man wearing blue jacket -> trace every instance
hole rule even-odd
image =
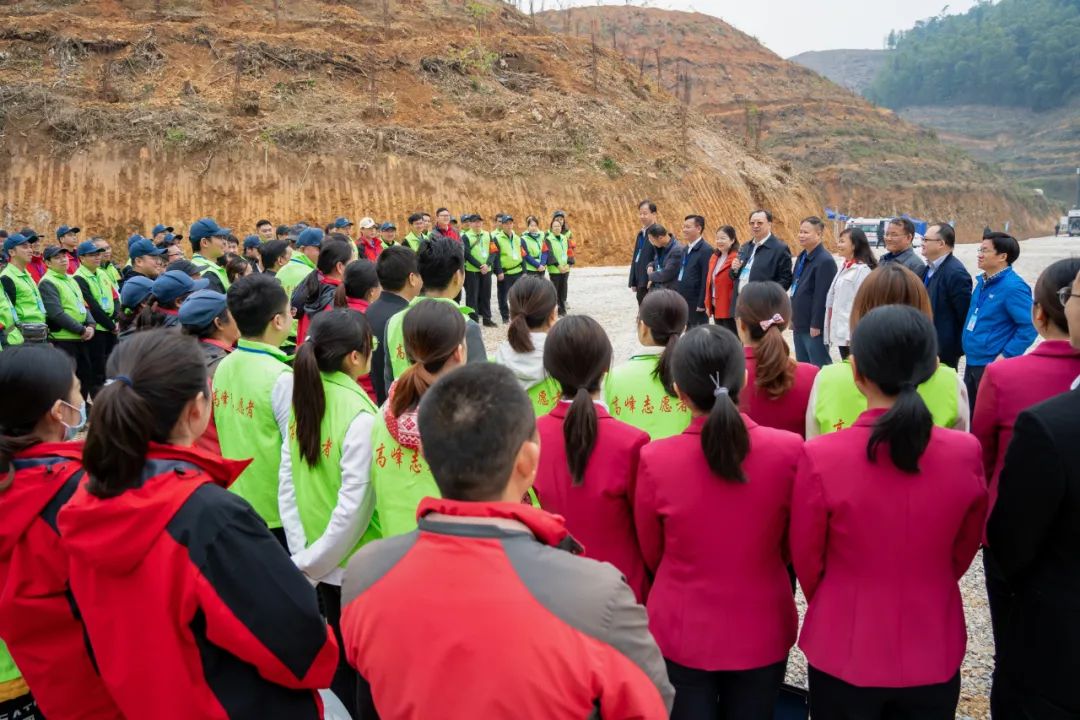
[[[971,298],[963,333],[962,342],[967,361],[964,379],[973,413],[979,384],[986,366],[999,357],[1009,358],[1022,355],[1038,336],[1031,319],[1032,295],[1030,287],[1011,267],[1020,254],[1018,241],[1007,233],[991,232],[985,233],[978,254],[978,268],[984,272],[978,278]]]

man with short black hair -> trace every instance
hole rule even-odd
[[[135,275],[140,275],[154,281],[163,271],[164,273],[166,249],[156,247],[152,242],[138,235],[133,235],[128,241],[128,252],[130,264],[123,269],[121,285]]]
[[[261,219],[256,224],[256,232],[260,239],[260,241],[264,243],[274,239],[274,227],[270,221],[266,219]]]
[[[56,232],[57,239],[61,246],[67,253],[68,264],[67,273],[72,276],[80,266],[76,251],[79,243],[78,233],[82,230],[78,227],[74,227],[64,224],[59,227]],[[24,227],[24,231],[30,229]]]
[[[230,285],[225,268],[219,265],[218,261],[226,252],[225,239],[231,236],[230,229],[220,227],[214,219],[207,217],[194,222],[188,232],[193,252],[192,261],[203,273],[203,277],[210,281],[210,289],[225,295]]]
[[[790,290],[792,310],[791,322],[796,358],[797,362],[810,363],[820,368],[832,363],[829,351],[824,341],[827,296],[837,273],[836,261],[824,245],[823,239],[825,224],[818,216],[809,216],[800,223],[798,242],[802,249],[795,263],[792,286]]]
[[[791,252],[787,245],[773,234],[773,215],[769,210],[759,209],[750,213],[749,220],[751,239],[740,247],[738,257],[732,262],[731,277],[735,281],[731,308],[733,317],[739,291],[749,282],[771,281],[776,282],[786,290],[791,287],[793,276]]]
[[[415,252],[419,251],[421,243],[426,239],[426,229],[425,215],[422,213],[413,213],[408,218],[408,222],[410,226],[410,232],[402,239],[402,244],[408,247]]]
[[[448,238],[460,243],[461,239],[459,232],[453,226],[453,217],[448,208],[438,208],[435,218],[436,222],[434,229],[430,231],[429,239]]]
[[[287,240],[276,239],[263,243],[258,249],[261,265],[265,274],[276,275],[290,261],[292,254],[292,249],[290,244]]]
[[[279,225],[275,230],[275,239],[288,241],[290,240],[291,228],[287,225]]]
[[[705,295],[708,267],[712,254],[712,247],[703,237],[705,226],[705,218],[700,215],[687,215],[684,220],[682,231],[685,250],[680,260],[680,267],[677,279],[676,289],[686,300],[688,308],[688,328],[709,323],[705,308]]]
[[[531,403],[511,371],[500,365],[460,367],[430,387],[421,401],[417,420],[425,457],[442,497],[421,502],[418,531],[363,546],[348,564],[342,591],[342,643],[347,659],[360,675],[359,710],[362,717],[379,716],[436,717],[452,708],[455,717],[570,717],[667,718],[674,695],[662,657],[648,629],[647,615],[615,567],[579,556],[582,547],[569,535],[562,518],[520,502],[534,482],[541,452]],[[405,628],[404,632],[385,632],[390,627]]]
[[[370,376],[376,395],[377,402],[381,406],[388,394],[388,386],[384,375],[386,356],[382,348],[386,346],[386,329],[390,318],[407,307],[420,293],[422,281],[418,271],[416,253],[404,245],[395,245],[384,250],[376,263],[376,270],[383,293],[368,308],[365,315],[378,342],[378,349],[372,354]]]
[[[91,375],[93,382],[87,390],[90,397],[94,397],[106,381],[106,361],[116,343],[118,311],[109,277],[100,269],[105,250],[92,240],[80,243],[77,248],[80,267],[73,277],[80,290],[87,308],[95,323],[93,337],[86,343]]]
[[[648,229],[657,223],[657,207],[655,203],[649,200],[642,200],[638,206],[639,219],[641,223],[641,228],[637,234],[630,269],[629,288],[636,293],[637,302],[640,305],[649,289],[649,266],[653,264],[655,256],[655,248],[648,238]]]
[[[886,229],[885,244],[888,252],[879,259],[882,266],[891,262],[899,262],[921,278],[925,269],[925,263],[913,249],[915,230],[914,223],[907,218],[901,217],[890,220]]]
[[[263,272],[263,268],[261,265],[261,257],[259,250],[262,241],[258,235],[249,235],[245,237],[243,244],[243,256],[252,268],[253,272]]]
[[[685,249],[662,225],[654,223],[646,230],[646,236],[653,250],[653,259],[648,267],[646,276],[649,290],[658,289],[676,289],[683,256]]]
[[[962,337],[964,325],[972,294],[972,278],[962,263],[953,254],[955,246],[955,232],[948,223],[938,222],[928,227],[924,237],[924,253],[928,263],[923,272],[922,278],[930,297],[934,323],[938,339],[939,359],[945,364],[956,369],[960,358],[963,354]]]
[[[461,240],[464,246],[465,262],[465,286],[466,304],[472,311],[471,318],[475,321],[481,321],[484,327],[496,327],[491,317],[491,268],[489,264],[492,251],[491,236],[483,230],[483,218],[478,214],[462,215],[462,220],[469,228],[462,233]]]

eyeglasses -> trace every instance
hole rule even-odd
[[[1062,307],[1066,305],[1070,298],[1080,298],[1080,294],[1073,293],[1071,285],[1062,288],[1057,292],[1057,296]]]

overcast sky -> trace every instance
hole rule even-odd
[[[908,29],[918,20],[938,15],[947,4],[949,14],[965,12],[976,4],[976,0],[649,0],[647,6],[680,10],[692,10],[720,17],[740,30],[753,36],[779,55],[786,58],[804,51],[847,48],[882,48],[890,29]],[[594,5],[598,0],[570,0],[572,5]],[[560,4],[558,0],[547,0],[546,5],[549,9]],[[602,0],[602,4],[624,4],[615,0]],[[641,4],[641,0],[633,0],[633,4]]]

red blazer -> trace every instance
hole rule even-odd
[[[970,434],[935,427],[917,475],[910,475],[893,467],[883,447],[877,463],[868,461],[866,449],[873,424],[885,411],[869,409],[850,428],[806,442],[794,489],[790,538],[794,566],[808,603],[799,644],[811,666],[859,687],[908,687],[947,682],[959,669],[966,647],[966,629],[959,583],[978,549],[988,502],[978,442]]]
[[[85,720],[119,720],[123,717],[107,691],[89,653],[78,607],[69,592],[68,556],[61,545],[57,527],[57,513],[70,498],[85,475],[81,467],[82,443],[39,443],[17,454],[12,462],[16,473],[12,485],[0,494],[0,581],[0,632],[43,713],[49,717]]]
[[[981,442],[985,474],[990,482],[990,510],[996,500],[999,478],[1016,419],[1023,410],[1070,389],[1072,383],[1080,374],[1080,352],[1072,348],[1068,340],[1049,340],[1041,343],[1025,355],[994,362],[987,366],[980,384],[972,419],[972,432]]]
[[[762,425],[792,432],[805,438],[806,424],[806,414],[810,396],[819,367],[806,363],[797,363],[794,386],[785,394],[776,400],[754,386],[756,365],[752,347],[745,347],[747,378],[745,387],[740,395],[740,410]]]
[[[718,319],[732,318],[732,298],[734,291],[734,282],[730,275],[730,267],[738,252],[733,250],[728,252],[718,274],[714,275],[719,256],[714,252],[709,262],[706,278],[705,305],[707,316]],[[714,281],[716,299],[714,304]]]
[[[743,415],[751,440],[751,451],[743,465],[748,483],[729,482],[712,474],[701,450],[701,430],[706,417],[695,418],[683,434],[649,444],[642,452],[634,513],[644,559],[655,578],[647,603],[650,628],[665,658],[689,667],[712,671],[753,669],[785,660],[797,634],[797,614],[786,564],[786,541],[792,488],[803,443],[801,436],[761,426]]]
[[[633,511],[639,452],[650,440],[646,433],[611,417],[602,406],[595,405],[598,418],[597,440],[581,485],[573,487],[566,456],[562,427],[570,404],[561,402],[537,421],[541,442],[541,458],[534,486],[544,510],[563,516],[568,530],[585,546],[585,556],[611,563],[623,573],[640,603],[647,596],[649,582],[634,528]]]

